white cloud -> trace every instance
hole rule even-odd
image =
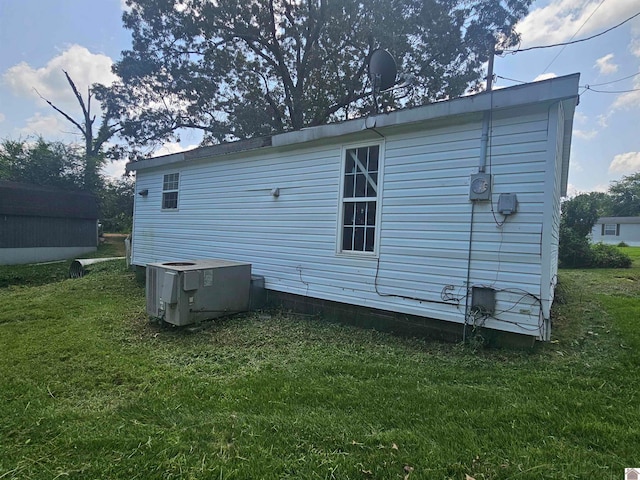
[[[581,172],[584,170],[582,166],[578,161],[571,159],[570,162],[570,170],[573,172]]]
[[[176,142],[168,142],[164,144],[158,150],[154,152],[154,155],[166,155],[170,154],[177,153],[193,149],[198,147],[200,145],[193,145],[183,146]]]
[[[629,51],[635,56],[640,58],[640,39],[634,39],[630,42],[629,47]]]
[[[101,170],[102,174],[110,178],[114,179],[118,179],[124,175],[125,171],[125,166],[128,160],[118,160],[107,163]]]
[[[605,114],[598,115],[597,120],[598,125],[603,128],[607,128],[609,123],[609,120],[612,114],[610,111],[609,113]]]
[[[86,97],[87,88],[94,83],[111,84],[117,77],[111,72],[112,58],[102,54],[94,54],[81,45],[71,45],[68,49],[50,60],[44,67],[35,68],[25,62],[20,63],[8,69],[3,75],[3,81],[11,89],[15,95],[34,99],[38,99],[39,104],[44,105],[43,101],[39,99],[35,89],[43,96],[64,110],[77,108],[77,101],[65,77],[63,70],[67,71],[81,94]]]
[[[43,137],[61,139],[63,138],[68,139],[70,134],[74,135],[80,132],[74,132],[74,127],[60,116],[56,114],[46,115],[45,116],[38,112],[35,115],[27,119],[25,127],[19,129],[19,133],[24,136],[37,135],[42,135]]]
[[[609,167],[609,172],[632,173],[640,170],[640,152],[629,152],[621,154],[615,156]]]
[[[541,74],[534,78],[533,82],[545,80],[558,77],[557,76],[557,74],[550,72],[549,73],[545,73]]]
[[[635,77],[632,90],[617,97],[615,101],[612,106],[612,110],[623,109],[628,109],[636,107],[640,107],[640,77]]]
[[[597,68],[602,75],[608,75],[617,72],[619,68],[617,64],[610,62],[615,56],[611,53],[596,60],[594,68]]]
[[[571,198],[576,196],[579,194],[579,190],[577,188],[574,184],[569,183],[567,186],[567,193],[566,197]]]
[[[617,0],[608,2],[589,19],[591,15],[601,2],[601,0],[552,0],[547,6],[533,10],[518,24],[517,29],[522,37],[522,47],[524,48],[536,45],[546,45],[569,40],[580,28],[584,24],[577,38],[578,39],[600,31],[619,23],[637,12],[638,6],[638,0]]]
[[[0,122],[3,122],[6,118],[4,114],[0,113]]]
[[[609,189],[609,185],[607,184],[598,184],[594,186],[590,191],[606,193]]]
[[[584,140],[590,140],[596,137],[599,132],[596,130],[586,130],[574,129],[573,131],[573,135]]]
[[[588,116],[586,115],[580,111],[576,111],[574,115],[574,123],[576,123],[585,124],[588,120]]]

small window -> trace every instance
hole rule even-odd
[[[618,234],[618,225],[616,224],[604,224],[603,227],[603,235],[606,236],[617,236]]]
[[[179,173],[173,173],[169,174],[165,174],[163,180],[162,209],[164,210],[177,209],[178,205],[178,197],[179,177]]]
[[[380,145],[362,147],[346,149],[343,161],[343,177],[341,197],[341,223],[339,235],[340,252],[374,252],[376,248],[376,236],[378,204],[380,151]]]

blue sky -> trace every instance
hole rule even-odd
[[[61,70],[67,70],[83,93],[92,82],[108,83],[114,79],[109,67],[131,43],[129,33],[122,28],[121,18],[124,2],[119,0],[0,0],[0,139],[17,139],[40,133],[48,140],[78,140],[71,126],[38,97],[36,90],[65,110],[76,113],[77,107]],[[610,182],[640,170],[640,75],[631,76],[640,72],[640,16],[620,27],[591,41],[568,46],[561,51],[560,47],[506,55],[496,59],[497,88],[547,77],[581,72],[581,95],[574,125],[569,186],[570,193],[606,190]],[[533,3],[528,16],[519,24],[523,48],[580,39],[600,32],[640,12],[640,0],[538,0]],[[167,144],[160,153],[168,153],[195,146],[200,138],[195,134],[182,136],[182,144]],[[124,161],[106,166],[105,174],[116,175],[123,173]],[[630,76],[625,80],[609,83]]]

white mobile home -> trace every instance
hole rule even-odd
[[[592,243],[603,243],[616,245],[623,242],[630,246],[640,246],[640,217],[630,217],[600,217],[597,221],[592,229],[591,236]]]
[[[394,112],[260,138],[219,145],[128,163],[128,169],[137,171],[132,256],[135,265],[200,258],[216,258],[252,263],[252,273],[264,276],[266,290],[305,301],[331,302],[420,319],[435,319],[461,332],[471,325],[548,340],[550,335],[550,309],[556,284],[560,198],[566,194],[573,115],[576,106],[579,75],[575,74]]]

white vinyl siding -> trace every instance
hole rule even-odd
[[[591,241],[594,243],[602,243],[616,245],[622,242],[630,246],[640,246],[640,217],[601,217],[594,226],[591,233]]]
[[[540,313],[543,218],[548,195],[545,184],[549,158],[548,143],[548,104],[494,112],[487,168],[493,176],[493,209],[500,193],[517,193],[519,208],[499,229],[490,202],[476,202],[473,226],[473,246],[469,249],[471,206],[469,199],[469,177],[478,170],[482,115],[472,115],[440,125],[436,122],[386,131],[379,155],[384,158],[384,178],[378,177],[374,253],[341,254],[344,199],[345,152],[355,144],[366,147],[376,144],[369,132],[290,147],[272,148],[241,154],[222,155],[214,160],[180,164],[180,210],[168,220],[151,207],[158,200],[152,188],[162,182],[166,170],[161,167],[140,170],[137,174],[138,189],[150,189],[148,198],[136,196],[133,253],[133,264],[200,258],[216,258],[252,262],[252,273],[264,276],[267,289],[461,323],[465,322],[465,297],[471,285],[496,288],[496,318],[485,320],[488,327],[540,336]],[[275,187],[281,190],[278,198],[269,194]],[[467,285],[467,265],[471,268]]]

